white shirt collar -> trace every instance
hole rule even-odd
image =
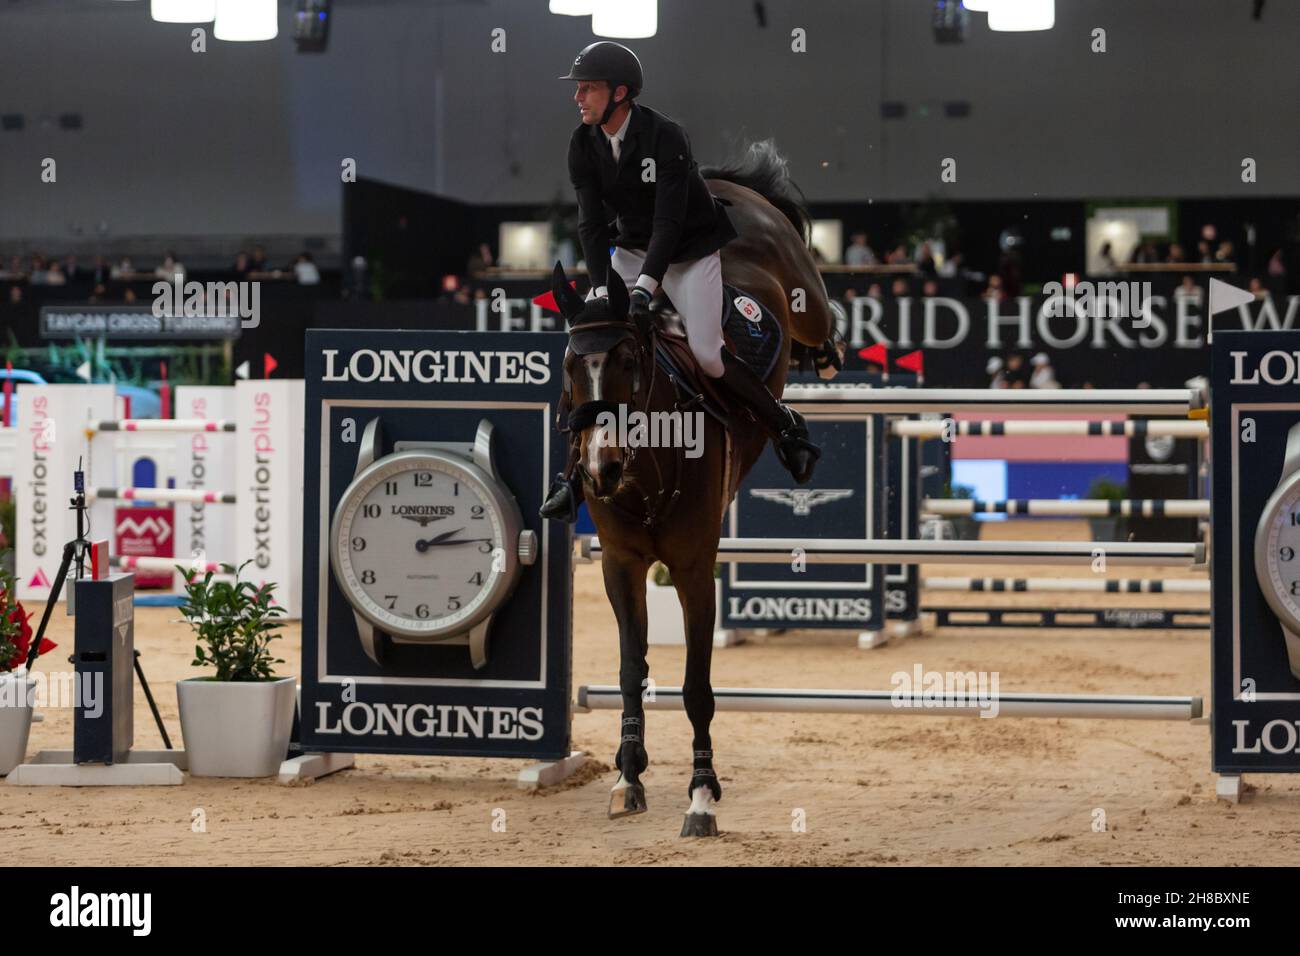
[[[629,125],[632,113],[630,108],[623,123],[617,132],[612,136],[604,131],[603,126],[601,129],[602,133],[605,133],[607,140],[618,139],[622,143]]]

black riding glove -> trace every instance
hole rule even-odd
[[[652,296],[645,288],[637,286],[631,291],[629,302],[629,317],[635,317],[639,316],[646,317],[650,316],[650,304]]]

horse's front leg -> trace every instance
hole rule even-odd
[[[707,561],[700,561],[686,567],[671,567],[670,572],[683,608],[687,649],[685,674],[683,684],[683,702],[693,729],[693,754],[692,775],[688,785],[688,796],[691,802],[684,821],[681,836],[718,836],[713,804],[721,798],[721,787],[713,767],[710,725],[716,708],[710,678],[716,602],[713,573],[714,557],[710,554]]]
[[[609,815],[611,819],[645,812],[647,808],[644,789],[639,777],[648,767],[648,756],[644,745],[645,733],[642,693],[648,676],[646,582],[649,560],[639,555],[611,550],[602,555],[602,570],[607,594],[619,625],[620,663],[619,681],[623,702],[620,740],[614,761],[621,774],[611,793]]]

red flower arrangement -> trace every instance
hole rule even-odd
[[[6,576],[0,588],[0,672],[12,671],[24,665],[29,653],[34,633],[30,623],[31,614],[25,610],[20,602],[12,598],[13,579]],[[42,639],[38,656],[45,654],[57,646],[50,640]]]

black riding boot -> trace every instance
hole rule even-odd
[[[722,352],[724,374],[719,380],[752,410],[760,425],[773,437],[778,458],[799,484],[806,484],[811,479],[815,465],[820,456],[820,449],[808,439],[808,431],[803,417],[773,396],[755,371],[725,348]]]
[[[548,492],[548,497],[539,510],[540,516],[546,519],[562,520],[568,523],[575,523],[577,519],[577,511],[579,504],[584,500],[583,483],[571,470],[572,477],[566,478],[563,472],[557,474]]]

